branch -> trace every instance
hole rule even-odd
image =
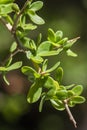
[[[76,129],[77,127],[77,125],[75,124],[77,124],[69,108],[67,102],[67,100],[64,100],[64,102],[65,108],[68,114],[70,119],[73,123],[75,127]]]
[[[22,8],[18,14],[14,22],[14,24],[12,28],[12,33],[14,34],[16,32],[16,28],[20,17],[24,11],[29,1],[30,0],[27,0]]]
[[[18,53],[21,52],[25,53],[26,52],[22,49],[18,49],[20,48],[16,49],[13,53],[11,53],[8,55],[7,56],[4,61],[0,63],[3,67],[4,66],[8,60],[9,59],[13,57]]]

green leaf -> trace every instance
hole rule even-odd
[[[45,21],[39,16],[34,12],[31,10],[29,10],[28,14],[32,22],[34,22],[36,24],[41,25],[45,23]]]
[[[47,93],[47,95],[46,95],[48,99],[52,98],[54,95],[55,97],[56,91],[55,87],[51,88],[50,88]]]
[[[42,52],[46,52],[50,51],[51,47],[51,43],[49,41],[45,41],[41,43],[38,48],[37,53],[38,54]]]
[[[26,15],[21,15],[20,18],[20,24],[19,22],[18,27],[23,29],[24,31],[27,30],[33,30],[37,28],[37,26],[31,23],[26,23],[27,19],[26,20]]]
[[[69,89],[73,87],[74,86],[76,85],[74,84],[72,84],[64,87],[67,89]]]
[[[7,70],[7,68],[5,67],[0,67],[0,72],[8,71]]]
[[[70,48],[80,37],[78,37],[67,41],[65,45],[64,43],[64,49],[66,49],[66,50]]]
[[[37,40],[37,44],[38,46],[41,42],[42,38],[42,34],[40,33],[38,36]]]
[[[42,43],[41,43],[38,48],[37,53],[39,56],[50,56],[57,55],[64,49],[60,48],[57,50],[51,50],[51,42],[50,41],[46,41]]]
[[[63,50],[61,48],[55,51],[44,51],[38,54],[39,55],[44,57],[45,56],[52,56],[57,55]]]
[[[80,104],[85,102],[85,98],[81,96],[74,96],[71,100],[72,102],[76,104]]]
[[[39,64],[43,62],[43,58],[38,55],[34,56],[31,56],[31,60],[36,63]]]
[[[10,66],[10,65],[12,61],[12,57],[10,57],[7,61],[5,65],[6,65],[6,67]]]
[[[5,4],[10,3],[15,1],[13,0],[0,0],[0,4]]]
[[[22,26],[20,26],[24,29],[22,30],[33,30],[37,28],[37,26],[32,24],[22,24]]]
[[[45,59],[42,65],[42,72],[46,71],[48,63],[48,59]]]
[[[68,98],[71,98],[75,95],[73,91],[72,90],[68,90]]]
[[[7,71],[9,71],[13,70],[18,69],[22,66],[22,62],[20,61],[18,62],[17,62],[13,64],[8,67],[7,66]]]
[[[10,52],[12,52],[16,50],[17,48],[17,43],[15,42],[13,42],[10,48]]]
[[[56,42],[56,39],[54,31],[50,28],[48,30],[48,40],[52,42]]]
[[[32,40],[26,37],[23,37],[21,40],[26,48],[30,49],[31,50],[36,50],[36,45],[34,41],[35,40]]]
[[[76,86],[71,90],[76,94],[74,95],[78,95],[78,96],[82,93],[83,89],[83,86],[82,85],[78,85]]]
[[[29,9],[30,9],[34,11],[36,11],[40,10],[43,6],[43,2],[41,1],[37,1],[35,2],[34,2],[31,4]]]
[[[18,5],[17,4],[13,4],[12,8],[16,13],[20,11],[20,9]]]
[[[7,79],[5,74],[3,74],[3,78],[6,84],[9,85],[10,85],[9,81]]]
[[[68,94],[67,90],[58,90],[56,94],[58,99],[63,100],[67,99],[68,98]]]
[[[8,14],[4,16],[6,20],[10,25],[10,26],[13,25],[13,21],[11,17],[12,16],[8,16],[10,15]]]
[[[55,75],[55,79],[60,83],[61,83],[63,76],[63,71],[62,67],[58,67],[58,69],[56,71]]]
[[[6,16],[5,15],[10,13],[14,11],[13,9],[13,5],[15,5],[15,3],[11,3],[7,4],[1,4],[0,7],[0,15]]]
[[[77,56],[77,54],[73,52],[69,49],[66,51],[68,56],[78,57]]]
[[[57,44],[62,45],[66,43],[68,39],[67,37],[65,38],[64,38],[61,40],[57,42]]]
[[[70,100],[68,103],[69,108],[70,107],[74,107],[76,104],[74,102]]]
[[[26,37],[22,37],[21,40],[23,43],[24,47],[29,48],[27,49],[31,49],[29,42],[30,42],[30,39]],[[26,53],[27,53],[27,52],[26,51]]]
[[[49,73],[53,71],[58,68],[58,67],[60,64],[60,62],[57,62],[54,66],[44,72]]]
[[[48,76],[48,78],[47,76],[44,82],[44,87],[48,89],[54,88],[55,90],[59,89],[59,85],[57,81],[55,81],[52,77]]]
[[[46,98],[44,94],[41,98],[41,100],[39,106],[39,112],[41,112],[43,107],[44,101],[45,103],[45,98]]]
[[[41,56],[37,55],[33,55],[30,51],[26,51],[26,55],[28,59],[30,59],[34,62],[39,64],[43,62],[43,58]]]
[[[40,74],[35,71],[32,67],[27,66],[23,66],[21,70],[22,72],[23,73],[28,76],[32,76],[36,78],[39,78],[40,76]]]
[[[34,103],[39,100],[40,97],[42,92],[42,84],[39,82],[34,83],[32,86],[31,86],[27,96],[27,101],[30,103]]]
[[[52,99],[50,100],[53,107],[58,110],[62,111],[66,108],[65,107],[62,101],[58,99]]]
[[[57,42],[62,39],[63,35],[63,32],[62,31],[58,31],[54,34],[56,35],[56,42]]]

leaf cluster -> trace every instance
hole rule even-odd
[[[80,85],[72,85],[66,86],[62,85],[63,69],[60,65],[60,61],[58,61],[50,68],[48,68],[48,63],[49,61],[47,57],[51,57],[57,55],[58,55],[63,51],[65,51],[68,56],[72,56],[75,57],[78,55],[72,51],[71,48],[74,43],[80,38],[78,37],[69,40],[68,37],[63,37],[63,32],[59,30],[55,32],[55,31],[50,28],[48,30],[47,39],[44,41],[42,41],[42,36],[41,32],[37,37],[37,40],[32,39],[27,35],[33,30],[34,30],[40,25],[44,24],[46,22],[38,15],[38,11],[43,7],[43,2],[41,1],[32,2],[32,0],[27,0],[21,10],[17,3],[16,5],[16,1],[12,0],[1,0],[0,3],[0,20],[10,32],[13,36],[14,40],[9,50],[10,55],[6,60],[2,67],[1,65],[0,68],[0,72],[1,72],[6,83],[9,85],[9,81],[6,78],[6,74],[10,71],[21,68],[22,73],[26,75],[28,79],[32,84],[29,90],[27,97],[27,101],[30,103],[34,103],[40,100],[39,111],[42,111],[42,108],[45,101],[49,100],[54,108],[58,110],[62,110],[66,109],[66,103],[69,107],[73,107],[77,104],[80,104],[84,102],[85,98],[81,96],[80,96],[84,88]],[[13,60],[14,55],[15,55],[20,52],[23,52],[27,59],[28,60],[32,62],[32,66],[24,66],[22,62],[24,61],[18,61],[14,63],[12,62]],[[55,74],[54,77],[52,76],[52,72],[56,73]]]

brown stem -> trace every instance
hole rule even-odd
[[[17,49],[12,53],[11,53],[6,57],[4,61],[0,63],[3,67],[4,66],[8,60],[9,59],[13,57],[18,53],[21,52],[25,53],[26,52],[22,49]]]
[[[28,0],[27,0],[22,8],[18,14],[15,20],[14,24],[12,28],[12,33],[15,34],[17,25],[20,17],[24,11],[26,7],[28,2],[30,1]]]
[[[67,100],[64,100],[64,102],[65,108],[68,114],[70,119],[73,123],[75,127],[76,129],[77,127],[77,125],[75,124],[77,124],[71,112],[67,103]]]

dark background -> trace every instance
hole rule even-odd
[[[67,57],[65,53],[61,54],[61,55],[49,60],[50,61],[49,65],[51,65],[58,60],[62,61],[61,62],[61,66],[62,66],[64,70],[64,73],[63,84],[67,85],[73,83],[78,84],[82,84],[84,88],[83,95],[83,96],[87,97],[87,0],[43,0],[44,4],[44,5],[41,11],[39,11],[39,15],[43,17],[45,20],[45,25],[40,26],[36,31],[32,31],[30,35],[32,38],[36,38],[40,32],[43,34],[43,40],[45,39],[46,41],[48,27],[54,29],[54,31],[61,30],[64,32],[64,36],[66,36],[70,38],[70,39],[76,37],[80,36],[80,38],[77,42],[72,48],[72,50],[78,54],[78,57],[74,58],[70,57]],[[54,110],[48,101],[44,105],[43,111],[40,114],[38,111],[38,107],[39,101],[35,104],[29,105],[26,100],[27,91],[29,86],[29,82],[27,81],[25,76],[21,75],[22,74],[18,71],[13,71],[15,72],[11,72],[7,75],[9,80],[10,80],[11,84],[10,86],[6,86],[3,81],[1,76],[0,79],[0,89],[1,87],[0,96],[0,130],[71,130],[69,129],[73,130],[75,129],[73,125],[69,119],[67,114],[66,111],[62,111],[62,112]],[[77,122],[78,127],[77,130],[87,130],[87,101],[83,104],[75,106],[77,107],[71,108],[72,113]],[[5,27],[0,24],[0,62],[3,60],[8,53],[9,48],[13,39],[12,38],[11,34],[5,29]],[[24,3],[24,1],[18,0],[18,4],[22,7]],[[15,59],[21,59],[22,55],[19,54]],[[25,58],[24,61],[26,62]]]

